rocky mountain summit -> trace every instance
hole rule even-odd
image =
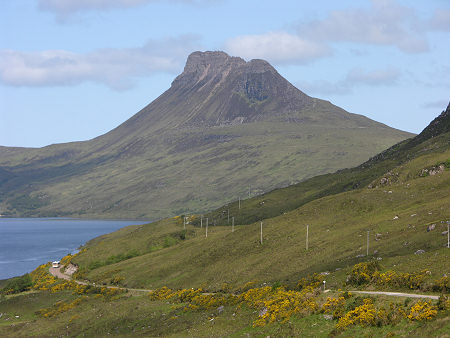
[[[193,52],[188,58],[183,71],[163,94],[115,129],[90,141],[59,144],[37,149],[0,147],[0,211],[15,216],[139,217],[154,218],[215,208],[238,196],[250,196],[295,183],[307,178],[358,164],[380,151],[412,135],[389,127],[360,115],[349,113],[327,101],[308,96],[285,79],[265,60],[245,60],[217,51]]]

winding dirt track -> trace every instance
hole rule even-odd
[[[349,291],[352,293],[357,293],[375,295],[383,295],[399,297],[419,298],[427,298],[437,300],[439,299],[439,296],[427,295],[416,294],[412,294],[396,292],[386,292],[368,291]]]
[[[67,275],[60,271],[65,267],[62,264],[60,267],[56,268],[50,267],[49,270],[50,274],[51,274],[55,277],[67,280],[72,280],[71,276]],[[109,288],[126,290],[130,291],[143,292],[150,292],[154,290],[142,289],[138,289],[120,287],[112,286],[97,285],[99,286]],[[81,285],[91,285],[96,286],[94,283],[90,283],[73,279],[74,282]]]
[[[426,295],[416,294],[412,294],[396,292],[389,292],[367,291],[349,291],[352,293],[357,293],[373,295],[382,295],[398,297],[421,298],[425,298],[437,300],[440,296]],[[61,271],[64,266],[62,265],[58,268],[49,267],[49,273],[58,278],[67,280],[71,280],[71,276],[65,274]],[[110,288],[116,288],[130,291],[143,292],[150,292],[154,290],[142,289],[135,289],[119,287],[111,286],[104,286]],[[94,285],[96,284],[76,280],[72,280],[77,283],[81,285]]]

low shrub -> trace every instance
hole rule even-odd
[[[438,307],[434,306],[427,302],[419,301],[414,305],[412,306],[407,317],[409,319],[413,321],[417,321],[430,320],[434,318],[437,314]]]
[[[74,302],[68,303],[61,301],[55,303],[52,307],[48,308],[44,308],[37,311],[36,314],[39,316],[46,318],[57,316],[57,315],[70,310],[74,308],[80,304],[85,298],[78,298],[73,301]]]
[[[378,261],[372,261],[368,262],[362,262],[357,264],[353,266],[352,270],[347,280],[347,284],[359,285],[369,283],[372,279],[375,272],[380,271],[381,267]]]
[[[29,290],[32,286],[33,284],[31,276],[29,274],[25,274],[25,275],[18,277],[13,278],[8,280],[4,287],[0,290],[0,293],[5,295],[18,293]]]

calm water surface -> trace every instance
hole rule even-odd
[[[75,253],[78,247],[91,239],[104,234],[109,233],[128,225],[148,223],[150,221],[138,221],[134,220],[126,221],[122,220],[118,221],[112,220],[87,220],[52,218],[0,218],[0,279],[4,279],[24,274],[33,270],[39,265],[49,261],[58,260],[69,253]]]

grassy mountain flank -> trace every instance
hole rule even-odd
[[[260,222],[243,225],[237,221],[236,232],[231,232],[231,226],[212,226],[212,219],[205,238],[205,229],[197,226],[198,216],[192,218],[185,231],[180,216],[146,225],[128,227],[114,233],[100,237],[88,243],[85,251],[78,255],[75,261],[80,267],[81,275],[98,283],[107,283],[117,276],[125,286],[154,288],[165,285],[172,287],[201,287],[218,290],[224,282],[234,286],[253,280],[291,284],[307,274],[346,268],[366,258],[366,232],[370,231],[370,257],[380,257],[386,266],[399,266],[405,270],[431,267],[435,276],[448,272],[448,250],[444,247],[447,238],[441,234],[447,227],[440,222],[450,219],[450,133],[446,129],[429,137],[417,136],[423,140],[410,140],[412,146],[402,143],[375,157],[364,166],[375,172],[364,174],[371,179],[357,189],[315,198],[287,212],[285,205],[297,195],[297,187],[290,187],[272,192],[271,199],[259,197],[244,201],[241,211],[249,215],[261,215],[264,206],[270,204],[274,217],[263,217],[263,245],[260,244]],[[340,172],[322,179],[316,178],[309,180],[317,184],[316,191],[324,190],[333,180],[338,181],[343,179]],[[338,270],[330,278],[334,287],[342,286],[342,273]],[[132,251],[136,253],[135,257],[111,264],[118,255],[125,255]],[[309,251],[305,250],[306,224],[310,228]],[[449,117],[448,110],[440,116],[446,121]],[[427,232],[428,226],[433,224],[434,230]],[[425,254],[417,255],[417,250],[425,250]],[[394,158],[399,161],[396,167],[392,165]],[[386,168],[386,172],[379,174],[380,168]]]
[[[440,153],[450,141],[448,134],[450,127],[450,103],[449,106],[418,135],[411,139],[406,140],[395,145],[368,160],[355,168],[344,169],[332,174],[319,175],[303,182],[282,189],[278,189],[254,198],[241,202],[239,207],[239,201],[235,201],[212,212],[204,215],[218,224],[229,225],[228,213],[232,213],[239,224],[248,224],[263,219],[273,217],[294,209],[302,205],[318,198],[368,186],[375,187],[380,184],[372,182],[385,174],[385,183],[397,179],[391,170],[419,156],[427,154]],[[433,138],[439,136],[438,140]],[[194,223],[198,225],[198,220]]]
[[[178,76],[167,91],[131,118],[110,132],[89,141],[53,145],[37,149],[0,147],[0,213],[13,216],[62,216],[128,218],[155,218],[190,212],[199,212],[216,208],[240,196],[251,196],[296,183],[311,177],[360,164],[371,156],[392,145],[414,135],[390,128],[360,115],[351,114],[327,101],[310,97],[293,86],[264,60],[245,61],[221,52],[195,52],[189,56],[183,73]]]

